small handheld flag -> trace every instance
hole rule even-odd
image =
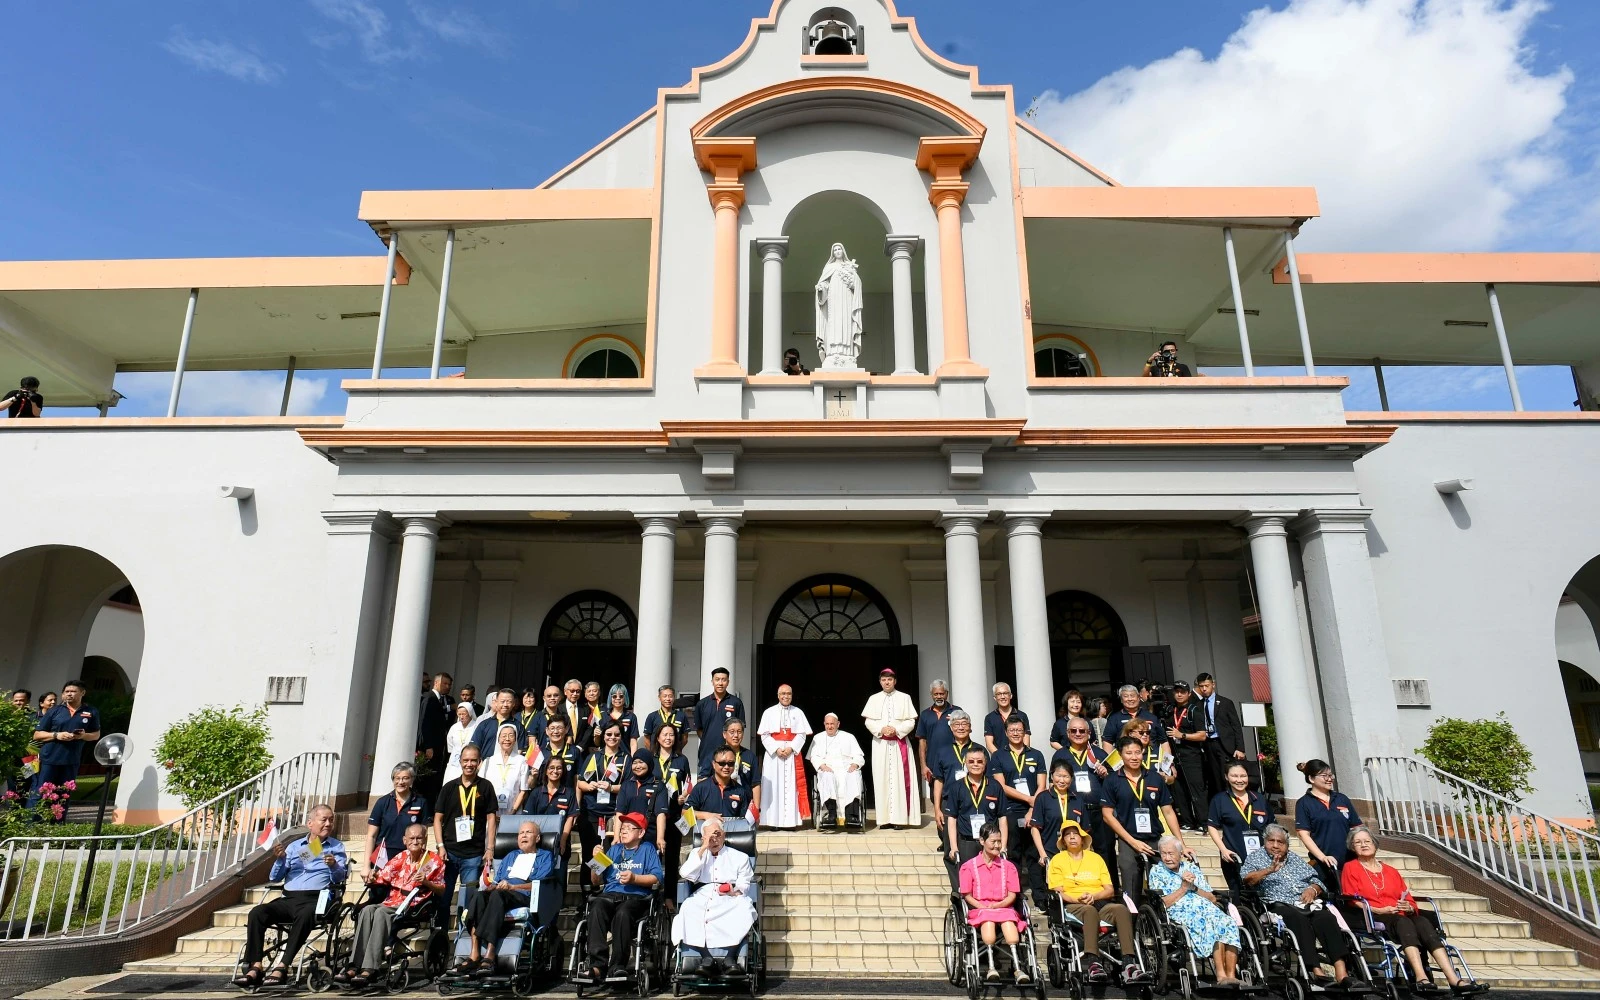
[[[268,847],[276,837],[277,833],[277,828],[275,819],[270,821],[258,837],[256,843],[258,847]]]

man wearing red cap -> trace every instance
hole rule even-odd
[[[593,849],[592,858],[606,857],[611,862],[598,872],[591,865],[590,882],[601,890],[589,900],[587,915],[589,969],[586,982],[590,984],[626,982],[632,978],[628,966],[636,925],[647,910],[649,898],[663,878],[664,870],[655,846],[642,840],[647,824],[645,817],[636,811],[617,816],[618,832],[617,842],[604,852],[598,844]]]
[[[921,800],[916,760],[907,738],[915,728],[918,715],[916,707],[909,696],[896,690],[896,679],[893,669],[885,668],[879,674],[881,691],[871,696],[861,714],[872,737],[872,767],[878,824],[882,828],[919,825]]]

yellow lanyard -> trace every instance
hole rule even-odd
[[[952,747],[958,763],[963,763],[965,755],[968,749],[975,745],[969,741],[967,744],[959,744],[953,743]]]
[[[1129,781],[1130,788],[1133,790],[1135,799],[1137,804],[1142,805],[1145,788],[1145,778],[1141,776],[1136,787]]]
[[[658,768],[660,775],[660,779],[668,786],[669,790],[676,791],[676,780],[675,776],[669,776],[667,765],[670,761],[671,755],[661,755],[658,759]]]
[[[1016,751],[1008,751],[1010,754],[1019,777],[1023,777],[1024,763],[1026,760],[1026,751],[1019,755]]]
[[[975,791],[969,777],[965,782],[975,811],[981,811],[980,799],[983,788],[982,784]]]
[[[1247,793],[1246,803],[1251,803],[1244,807],[1240,807],[1239,800],[1230,794],[1230,799],[1233,803],[1235,808],[1244,819],[1246,827],[1249,828],[1253,823],[1254,810]]]
[[[1084,766],[1089,756],[1089,750],[1087,746],[1081,754],[1076,750],[1072,749],[1069,744],[1069,752],[1078,765]]]
[[[1057,791],[1056,794],[1058,801],[1063,822],[1068,819],[1071,815],[1068,804],[1070,796],[1064,795]]]
[[[477,787],[474,783],[469,794],[464,786],[458,786],[458,794],[461,807],[462,815],[472,817],[474,812],[477,798]]]
[[[675,724],[674,716],[665,709],[659,711],[659,716],[662,724],[671,725]]]

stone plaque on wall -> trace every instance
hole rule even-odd
[[[825,403],[824,419],[854,419],[856,415],[855,408],[856,393],[847,389],[833,388],[827,391],[824,397]]]
[[[1393,679],[1393,685],[1397,707],[1413,707],[1426,708],[1431,706],[1431,697],[1428,679],[1412,678]]]
[[[305,699],[306,676],[269,676],[267,682],[266,704],[303,704]]]

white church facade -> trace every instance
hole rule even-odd
[[[27,480],[0,525],[0,686],[55,687],[78,670],[100,605],[131,583],[144,633],[119,810],[132,821],[176,814],[149,749],[163,728],[199,704],[270,703],[277,754],[337,750],[346,804],[386,791],[388,766],[412,756],[421,674],[444,671],[477,688],[579,678],[623,683],[648,707],[659,684],[702,693],[720,666],[757,714],[784,681],[811,715],[856,716],[886,664],[923,700],[930,680],[948,679],[956,704],[987,712],[994,681],[1010,681],[1041,745],[1067,688],[1105,695],[1119,682],[1214,673],[1224,694],[1251,701],[1250,655],[1264,652],[1284,759],[1328,758],[1356,797],[1364,757],[1412,753],[1435,717],[1508,715],[1539,760],[1532,806],[1554,817],[1588,816],[1587,786],[1559,664],[1589,663],[1600,610],[1600,411],[1600,254],[1294,254],[1320,212],[1313,189],[1123,187],[1029,125],[1010,90],[932,52],[890,0],[777,0],[743,43],[536,189],[364,192],[376,253],[358,258],[0,262],[0,377],[40,376],[50,403],[112,406],[117,371],[178,370],[170,417],[17,419],[0,425],[0,464]],[[1502,364],[1572,365],[1580,407],[1565,413],[1350,412],[1341,400],[1347,381],[1314,370],[1380,358],[1387,364]],[[181,417],[181,372],[370,367],[339,417]],[[1187,365],[1244,369],[1238,377],[1142,378],[1144,360],[1170,339]],[[1564,596],[1585,613],[1567,637],[1558,655],[1555,619]],[[791,347],[811,373],[783,373]],[[427,367],[429,378],[385,376],[400,367]]]

